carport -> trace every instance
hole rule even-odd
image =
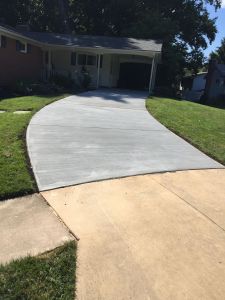
[[[153,91],[155,84],[157,66],[160,61],[160,53],[148,51],[147,52],[134,50],[121,50],[120,49],[107,51],[105,49],[100,55],[98,60],[100,63],[97,67],[97,84],[97,88],[101,87],[120,88],[125,89],[140,90],[144,90],[150,93]]]

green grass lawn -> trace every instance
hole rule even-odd
[[[0,299],[19,299],[23,300],[30,299],[38,299],[42,300],[57,299],[73,300],[75,297],[75,280],[76,258],[76,245],[73,241],[63,246],[43,255],[36,257],[28,257],[21,260],[16,260],[5,266],[0,265]]]
[[[146,103],[146,107],[151,114],[164,125],[171,130],[191,143],[202,151],[223,164],[225,164],[225,110],[206,106],[186,101],[179,101],[171,99],[153,97],[152,99],[148,99]]]
[[[43,97],[37,96],[31,96],[8,99],[0,101],[0,110],[5,110],[8,112],[0,114],[0,200],[17,196],[21,196],[36,191],[36,184],[30,170],[29,161],[27,157],[25,137],[26,129],[32,116],[40,109],[46,105],[61,98],[66,95],[62,95],[60,96]],[[18,110],[30,110],[30,113],[25,115],[16,115],[12,113]]]

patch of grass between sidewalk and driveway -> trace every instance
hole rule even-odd
[[[225,110],[190,102],[164,98],[154,97],[147,100],[146,105],[148,110],[155,118],[169,129],[186,140],[197,148],[211,157],[225,165]]]
[[[29,257],[19,260],[14,261],[6,265],[0,265],[0,299],[42,299],[40,300],[49,299],[64,299],[73,300],[75,297],[75,281],[76,259],[76,242],[71,242],[52,251],[36,257]]]

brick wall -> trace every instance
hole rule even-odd
[[[11,38],[7,38],[7,43],[6,48],[0,48],[0,86],[12,85],[18,80],[22,79],[23,80],[36,80],[41,77],[42,65],[42,52],[40,48],[35,46],[31,45],[31,53],[21,53],[16,50],[16,40]]]

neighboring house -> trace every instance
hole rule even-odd
[[[201,96],[204,94],[206,84],[206,80],[207,72],[203,72],[199,73],[193,77],[194,76],[189,76],[185,78],[184,82],[185,81],[187,84],[186,88],[183,93],[183,97],[184,99],[196,102],[200,101]]]
[[[192,89],[190,90],[194,91],[199,92],[204,92],[206,83],[206,78],[207,72],[203,72],[199,73],[194,77],[192,85]]]
[[[91,86],[96,88],[100,87],[115,87],[141,89],[147,89],[151,92],[154,88],[157,65],[160,61],[162,45],[161,41],[151,40],[141,40],[132,38],[96,36],[85,36],[49,33],[30,32],[26,27],[22,26],[16,28],[0,25],[0,86],[9,85],[20,79],[25,79],[33,80],[42,79],[46,80],[55,74],[61,74],[72,78],[77,81],[82,70],[87,70],[91,77]]]
[[[202,96],[203,101],[207,103],[212,104],[216,102],[225,103],[225,64],[218,64],[216,60],[210,60],[209,65],[208,72],[203,72],[198,74],[192,78],[190,77],[185,78],[184,82],[188,83],[183,93],[183,98],[192,101],[200,101]],[[191,85],[190,82],[190,78],[191,80]],[[191,88],[187,87],[191,86]]]
[[[225,102],[225,65],[223,64],[218,64],[216,60],[211,60],[209,64],[209,69],[206,78],[205,95],[208,103],[213,103],[216,101],[223,100],[224,104]]]

